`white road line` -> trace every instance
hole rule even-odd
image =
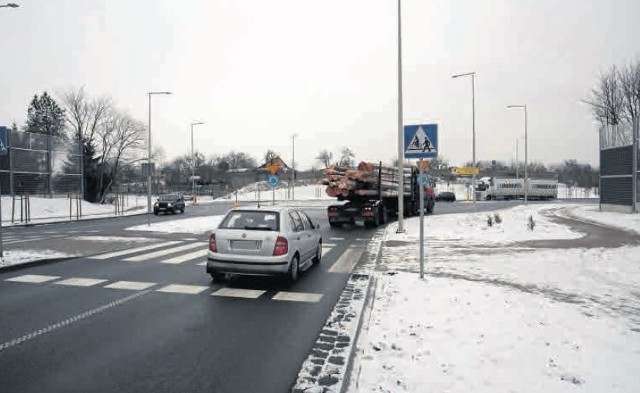
[[[23,275],[4,280],[14,282],[35,283],[42,283],[59,279],[61,277],[57,276],[35,275]]]
[[[117,306],[148,293],[150,291],[141,291],[128,296],[80,314],[38,330],[33,331],[18,338],[0,344],[0,352],[7,349],[31,340],[37,337],[67,326],[96,314],[100,313],[106,310]]]
[[[334,243],[323,243],[323,246],[332,247],[334,247],[338,244]]]
[[[331,238],[330,239],[330,240],[335,241],[342,241],[346,239],[344,238],[333,237]]]
[[[161,257],[166,255],[188,250],[199,247],[204,248],[205,246],[201,243],[190,243],[181,246],[168,249],[165,249],[151,253],[145,254],[124,259],[124,261],[137,262],[149,260],[155,258]]]
[[[104,286],[104,288],[114,289],[137,290],[144,290],[153,286],[157,283],[145,282],[121,281],[119,281],[114,283]]]
[[[324,244],[322,247],[322,251],[323,255],[325,255],[333,249],[333,247],[326,247]]]
[[[177,284],[171,284],[166,286],[156,290],[159,292],[172,293],[195,294],[197,294],[209,288],[208,286],[181,285]]]
[[[283,301],[308,302],[316,303],[320,301],[323,295],[315,293],[291,292],[284,292],[281,291],[271,298],[274,300]]]
[[[71,278],[65,280],[53,283],[57,285],[76,286],[83,287],[87,287],[95,285],[109,281],[107,280],[99,279],[83,278]]]
[[[329,272],[334,273],[351,273],[361,256],[364,250],[362,249],[347,249],[340,257],[332,266],[329,270]]]
[[[201,266],[206,266],[207,262],[206,261],[204,262],[199,263],[196,265]]]
[[[176,244],[181,242],[176,241],[167,242],[154,244],[146,246],[144,246],[113,252],[97,255],[88,258],[92,259],[97,259],[102,260],[121,256],[150,250],[155,249],[162,247]]]
[[[211,294],[211,296],[231,297],[238,298],[242,298],[255,299],[259,297],[267,291],[261,290],[257,290],[237,288],[223,288]]]
[[[205,257],[207,256],[208,251],[203,245],[203,249],[198,251],[187,254],[180,255],[166,260],[161,261],[161,263],[168,264],[179,264],[193,259]]]

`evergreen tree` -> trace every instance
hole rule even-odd
[[[36,133],[55,136],[60,136],[64,134],[65,122],[65,112],[49,94],[45,91],[41,96],[34,95],[28,109],[27,121],[25,129],[26,132]]]

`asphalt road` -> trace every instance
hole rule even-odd
[[[213,284],[201,264],[206,258],[192,254],[206,250],[207,234],[192,236],[176,235],[153,235],[158,238],[181,242],[104,259],[84,257],[42,266],[36,266],[0,274],[0,392],[230,392],[287,392],[295,380],[298,371],[347,281],[350,272],[375,231],[361,227],[329,228],[324,207],[304,209],[322,225],[325,255],[321,264],[310,269],[292,287],[275,278],[235,278],[223,284]],[[15,248],[38,237],[51,242],[65,242],[65,236],[72,233],[89,233],[99,235],[122,235],[126,227],[146,223],[146,216],[111,219],[6,229],[5,235]],[[437,203],[436,214],[507,208],[519,202],[470,203]],[[152,217],[153,222],[225,213],[231,204],[211,204],[189,207],[185,215]]]

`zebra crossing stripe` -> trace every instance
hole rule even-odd
[[[362,255],[363,251],[362,249],[353,249],[349,248],[343,253],[337,261],[333,264],[329,270],[330,273],[351,273],[353,269]]]
[[[211,296],[243,298],[255,299],[259,297],[267,291],[261,290],[257,290],[237,288],[223,288],[211,294]]]
[[[144,290],[153,286],[157,283],[147,282],[121,281],[119,281],[114,283],[104,286],[104,288],[113,289],[137,290]]]
[[[309,302],[316,303],[321,300],[323,294],[314,293],[292,292],[288,292],[280,291],[276,295],[272,297],[272,300],[284,301],[305,302]]]
[[[83,287],[87,287],[96,285],[108,281],[108,280],[99,279],[83,278],[70,278],[54,283],[57,285],[76,286]]]
[[[208,286],[183,285],[177,284],[171,284],[166,286],[156,290],[159,292],[172,293],[195,294],[197,294],[209,288]]]
[[[204,243],[191,243],[169,249],[165,249],[158,251],[128,258],[125,258],[124,261],[137,262],[149,260],[155,258],[162,257],[166,255],[188,250],[199,247],[205,248]]]
[[[201,250],[187,254],[181,255],[165,260],[161,261],[161,263],[168,264],[179,264],[193,259],[205,257],[207,256],[208,250],[205,248]]]
[[[32,283],[42,283],[59,279],[61,277],[57,276],[35,275],[23,275],[7,279],[5,281],[15,282]]]
[[[162,247],[173,245],[180,243],[179,241],[171,241],[169,242],[165,242],[144,246],[129,249],[113,252],[97,255],[88,258],[92,259],[104,260],[107,259],[122,256],[155,249]]]

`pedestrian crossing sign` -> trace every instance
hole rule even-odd
[[[408,125],[404,126],[404,158],[435,158],[438,154],[438,124],[424,124],[422,125]]]

